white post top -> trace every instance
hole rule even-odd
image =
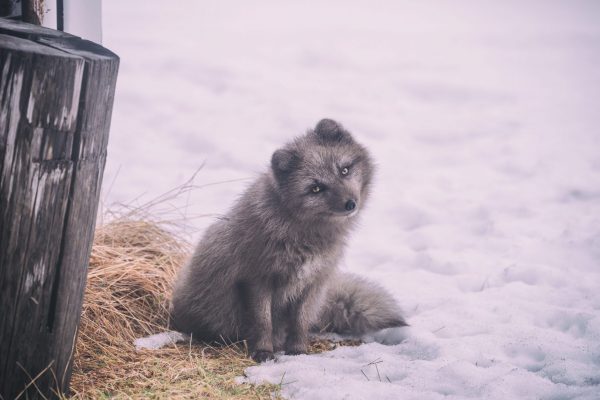
[[[58,2],[62,3],[63,19],[63,30],[66,32],[100,44],[102,43],[102,0],[44,0],[44,6],[45,10],[42,25],[52,29],[59,29],[58,23],[60,8]]]

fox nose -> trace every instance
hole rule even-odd
[[[345,207],[346,210],[349,211],[353,210],[356,206],[356,202],[355,201],[351,199],[346,202]]]

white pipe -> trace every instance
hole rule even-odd
[[[64,12],[63,16],[64,26],[64,31],[91,41],[101,44],[102,40],[102,5],[101,0],[63,0],[63,6]]]

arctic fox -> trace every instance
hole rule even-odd
[[[309,330],[357,334],[406,324],[393,297],[382,288],[359,277],[338,272],[337,268],[350,230],[355,224],[357,214],[367,199],[372,178],[373,167],[370,155],[341,125],[331,119],[323,119],[311,130],[273,153],[269,171],[261,175],[245,192],[226,216],[208,228],[191,258],[178,275],[173,292],[171,315],[173,327],[202,340],[247,340],[253,359],[259,362],[274,358],[272,353],[283,350],[289,355],[307,352]]]

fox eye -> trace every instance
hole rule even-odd
[[[314,193],[318,193],[322,191],[322,187],[318,185],[314,185],[311,189],[312,192]]]
[[[347,167],[345,167],[341,169],[341,174],[345,176],[346,174],[347,176],[349,172],[349,168]]]

